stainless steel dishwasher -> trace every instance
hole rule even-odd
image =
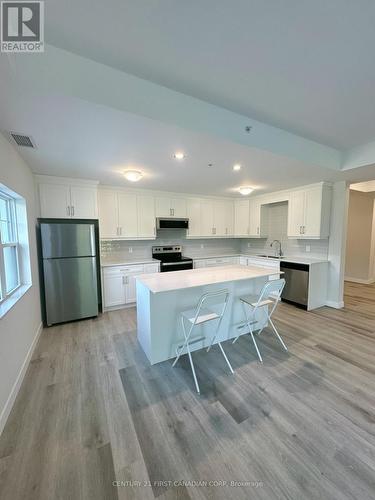
[[[308,303],[309,272],[309,266],[305,264],[296,263],[284,261],[280,261],[280,271],[285,272],[282,276],[286,281],[281,297],[283,301],[294,304],[302,308],[307,309]]]

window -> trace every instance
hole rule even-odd
[[[0,189],[0,303],[7,299],[11,295],[19,288],[20,284],[19,257],[17,224],[15,199],[4,192]]]

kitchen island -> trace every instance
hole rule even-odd
[[[229,265],[224,267],[196,269],[172,272],[140,275],[136,279],[137,311],[137,330],[138,340],[150,363],[154,364],[175,357],[177,347],[183,343],[183,336],[180,320],[180,312],[196,307],[200,297],[206,292],[224,289],[229,289],[230,295],[227,307],[216,342],[235,338],[238,334],[237,326],[244,320],[242,308],[239,301],[240,296],[251,294],[258,294],[264,285],[269,279],[278,278],[280,273],[272,269],[253,266]],[[213,335],[215,327],[215,322],[209,322],[197,328],[193,333],[191,340],[202,337],[202,328],[205,339],[197,341],[190,346],[191,352],[208,346]],[[257,316],[258,323],[254,327],[255,331],[263,326],[266,316],[265,305],[264,308],[259,308]]]

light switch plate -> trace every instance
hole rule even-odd
[[[247,244],[248,249],[249,248],[251,247],[251,243],[249,241]]]
[[[310,252],[311,250],[311,249],[310,245],[306,245],[306,252]]]

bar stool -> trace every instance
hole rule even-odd
[[[196,308],[181,313],[181,319],[182,329],[185,340],[183,344],[177,347],[176,352],[177,356],[172,366],[174,367],[182,354],[185,347],[189,358],[197,393],[200,394],[200,390],[189,346],[206,338],[204,335],[196,339],[190,340],[194,327],[210,321],[217,320],[217,324],[215,332],[207,351],[209,350],[219,331],[221,323],[225,313],[229,297],[229,292],[226,288],[213,292],[209,292],[201,296]],[[228,359],[220,342],[217,343],[232,374],[234,373],[233,369]],[[208,306],[216,305],[221,310],[217,312],[208,308]],[[185,322],[189,322],[187,331]]]
[[[240,297],[246,320],[243,324],[239,325],[238,329],[248,328],[259,359],[262,364],[263,360],[253,333],[253,326],[260,321],[256,319],[256,312],[261,306],[265,313],[265,320],[259,331],[258,335],[260,335],[269,322],[275,334],[285,350],[288,350],[286,345],[277,330],[271,318],[280,300],[283,289],[285,285],[285,279],[278,279],[267,282],[262,289],[259,295],[249,295],[244,297]],[[235,343],[241,334],[232,341]]]

